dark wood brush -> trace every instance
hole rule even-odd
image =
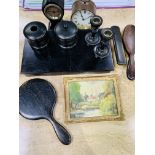
[[[133,25],[127,25],[124,30],[123,35],[123,40],[127,53],[129,57],[129,59],[127,67],[127,76],[129,80],[134,80],[135,78],[135,62],[134,58],[135,52],[135,26]]]

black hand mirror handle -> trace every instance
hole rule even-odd
[[[51,117],[47,118],[50,123],[51,121],[51,123],[58,138],[63,144],[67,145],[71,143],[71,137],[67,130],[55,120],[53,116],[50,118]]]

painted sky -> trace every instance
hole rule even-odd
[[[103,86],[106,81],[83,81],[81,82],[77,82],[79,83],[81,87],[80,88],[80,93],[84,95],[84,94],[91,95],[93,94],[95,96],[102,92],[103,92]]]

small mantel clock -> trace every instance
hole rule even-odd
[[[90,21],[91,17],[93,17],[96,13],[96,7],[93,1],[89,0],[77,0],[73,3],[72,10],[71,21],[75,23],[79,29],[90,29],[91,27]]]

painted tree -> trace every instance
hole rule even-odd
[[[103,89],[105,93],[105,96],[107,93],[107,95],[111,93],[115,93],[114,86],[114,85],[113,81],[108,81],[104,83],[103,88]]]
[[[109,82],[104,83],[103,88],[105,93],[103,99],[101,100],[100,107],[101,112],[105,115],[116,115],[117,113],[117,108],[116,101],[115,92],[114,85],[113,81],[109,81]]]
[[[73,82],[69,83],[69,92],[70,96],[69,94],[70,98],[70,103],[72,108],[76,108],[79,103],[83,101],[82,98],[81,94],[80,93],[80,84],[77,82]]]

